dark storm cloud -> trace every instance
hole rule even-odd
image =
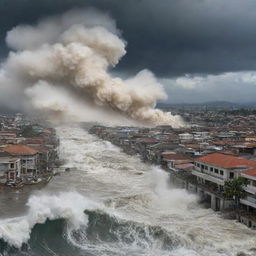
[[[84,7],[93,6],[110,13],[115,19],[119,28],[123,31],[123,36],[128,42],[128,53],[120,64],[119,70],[130,72],[138,71],[144,68],[149,68],[159,76],[181,75],[187,73],[219,73],[231,71],[256,70],[256,64],[256,0],[250,0],[136,0],[64,0],[1,0],[0,8],[1,34],[1,41],[4,46],[4,37],[7,30],[20,23],[32,23],[45,16],[62,12],[73,7]]]

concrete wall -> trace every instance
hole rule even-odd
[[[249,218],[245,216],[240,216],[242,215],[237,214],[236,219],[237,217],[237,220],[248,227],[256,230],[256,220],[252,220]]]

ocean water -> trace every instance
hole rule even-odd
[[[61,139],[60,156],[66,163],[59,169],[60,175],[54,177],[52,181],[45,187],[31,187],[16,191],[0,191],[0,255],[67,256],[119,256],[159,255],[182,256],[221,256],[256,255],[256,232],[247,228],[233,220],[226,220],[216,213],[199,205],[196,196],[188,193],[184,190],[172,187],[168,174],[158,167],[144,164],[135,156],[129,156],[125,154],[118,148],[109,143],[89,134],[86,130],[76,126],[71,127],[58,127],[58,133]],[[65,172],[65,168],[70,168],[70,172]]]

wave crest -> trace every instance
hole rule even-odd
[[[39,223],[44,223],[47,219],[51,220],[60,219],[64,219],[68,221],[69,226],[74,229],[78,229],[82,225],[87,225],[88,221],[87,215],[84,214],[84,210],[94,210],[100,208],[100,204],[94,202],[84,197],[76,192],[64,192],[55,195],[45,194],[34,195],[30,197],[27,203],[28,208],[28,212],[26,216],[15,218],[8,219],[0,221],[0,236],[4,241],[13,246],[19,248],[25,243],[29,240],[31,231],[34,226]]]

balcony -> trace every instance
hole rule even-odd
[[[251,194],[256,194],[256,187],[255,186],[247,185],[248,186],[244,186],[243,189],[247,192]]]
[[[240,203],[246,205],[250,206],[254,208],[256,208],[256,198],[249,197],[245,197],[247,198],[240,199]]]
[[[36,165],[34,164],[22,164],[21,167],[27,169],[35,169],[36,167]]]
[[[223,186],[225,182],[224,183],[224,179],[215,177],[211,175],[204,173],[194,169],[192,172],[192,174],[205,180],[207,180],[211,182],[215,183],[219,185],[222,185]]]

